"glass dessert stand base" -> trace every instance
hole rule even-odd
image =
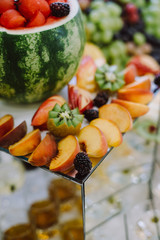
[[[125,135],[123,143],[120,147],[114,148],[107,157],[99,162],[88,177],[82,182],[77,182],[74,178],[59,174],[59,175],[36,168],[30,171],[24,172],[25,176],[18,188],[7,196],[6,192],[0,193],[0,232],[3,240],[7,230],[18,224],[26,223],[31,224],[36,235],[31,239],[84,240],[104,239],[123,240],[137,240],[141,239],[152,240],[160,240],[159,232],[160,190],[159,184],[160,180],[160,169],[159,158],[160,146],[157,141],[152,142],[146,150],[146,145],[144,148],[144,141],[139,141],[139,137],[133,132]],[[10,219],[15,219],[15,215],[20,219],[20,215],[25,212],[25,216],[24,220],[14,221],[10,223]],[[28,112],[32,113],[32,109],[27,108]],[[156,119],[159,128],[158,115]],[[27,119],[27,115],[23,118]],[[57,179],[60,183],[56,183]],[[138,141],[138,146],[135,143]]]

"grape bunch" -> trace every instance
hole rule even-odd
[[[152,35],[158,39],[160,39],[160,1],[152,1],[151,3],[147,4],[145,8],[142,9],[142,13],[143,19],[145,23],[145,29],[148,34]]]
[[[122,27],[123,26],[123,22],[121,18],[121,11],[122,11],[121,7],[117,4],[113,2],[106,2],[99,0],[91,2],[90,7],[90,11],[87,12],[89,13],[85,15],[85,23],[87,38],[88,41],[91,41],[101,46],[107,44],[109,44],[112,40],[115,33],[119,31]]]
[[[129,59],[129,55],[128,57],[126,46],[124,42],[122,41],[117,40],[115,41],[114,41],[108,46],[102,48],[104,54],[107,60],[107,63],[111,65],[117,65],[118,69],[118,70],[122,70],[128,61]]]

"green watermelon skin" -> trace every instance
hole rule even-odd
[[[7,32],[0,32],[0,97],[5,98],[18,103],[31,103],[43,100],[52,95],[61,89],[71,80],[75,73],[84,50],[85,40],[84,28],[80,8],[76,15],[71,20],[60,26],[55,28],[39,32],[27,34],[17,35],[8,34]]]

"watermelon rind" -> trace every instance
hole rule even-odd
[[[0,28],[0,97],[5,98],[18,103],[31,103],[43,100],[62,89],[72,78],[75,74],[79,64],[84,49],[85,41],[85,35],[81,12],[77,0],[70,0],[73,4],[71,4],[71,11],[73,7],[75,12],[56,24],[23,30],[9,30],[4,28]]]

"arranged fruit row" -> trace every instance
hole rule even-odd
[[[70,11],[70,5],[68,4],[68,0],[61,0],[57,2],[58,1],[52,0],[33,0],[35,1],[29,0],[6,0],[0,2],[0,24],[6,28],[13,29],[21,27],[32,27],[41,26],[48,23],[57,21],[59,18],[64,17],[68,15]]]
[[[110,147],[117,147],[123,142],[122,133],[129,131],[132,127],[134,119],[147,113],[150,108],[146,105],[152,100],[153,94],[151,91],[151,80],[149,75],[139,76],[146,71],[150,71],[150,69],[155,72],[154,66],[148,63],[149,67],[147,69],[145,64],[140,64],[142,59],[138,60],[139,64],[134,64],[134,58],[123,72],[119,73],[114,66],[109,66],[103,62],[103,56],[100,54],[95,55],[92,51],[92,56],[84,56],[77,73],[77,85],[68,85],[68,104],[62,96],[56,95],[52,96],[42,103],[35,113],[31,121],[34,130],[28,133],[25,121],[13,129],[14,123],[13,118],[10,114],[5,116],[0,119],[0,146],[4,148],[8,148],[10,153],[15,156],[27,156],[30,163],[36,166],[48,166],[51,171],[69,172],[73,169],[77,170],[79,174],[84,175],[90,172],[92,164],[88,159],[104,157]],[[41,140],[41,131],[47,131],[46,136]],[[98,91],[102,90],[93,98],[92,92]],[[112,97],[110,102],[110,93],[112,93]]]

